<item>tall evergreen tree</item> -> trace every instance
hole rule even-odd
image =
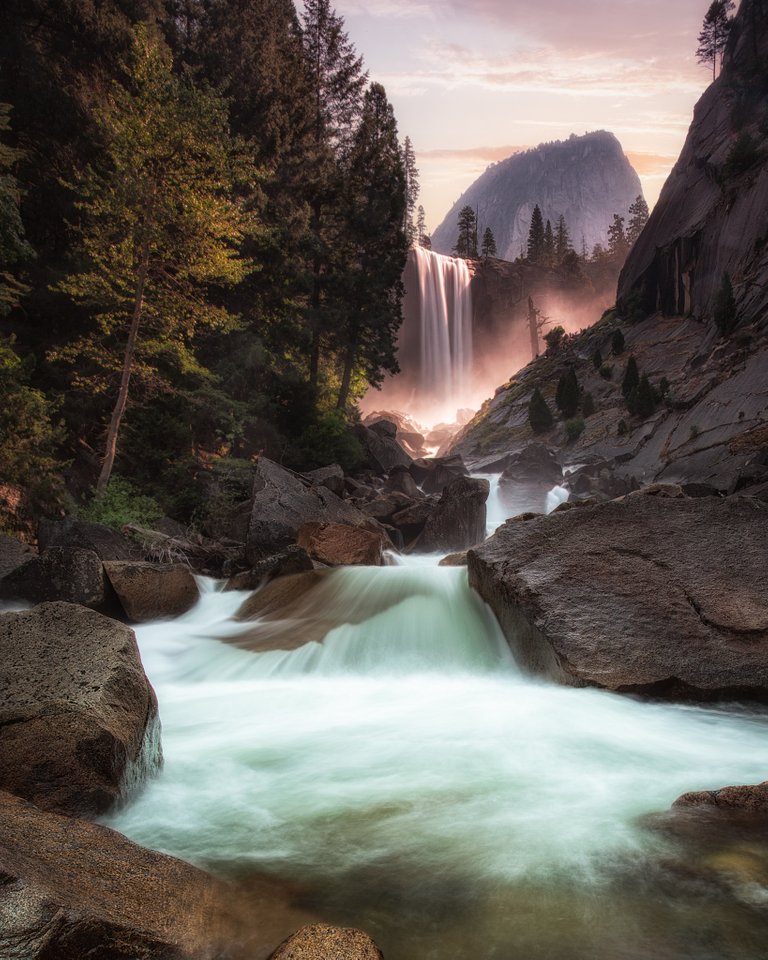
[[[420,246],[427,248],[431,248],[431,241],[427,230],[426,221],[426,214],[423,206],[419,204],[417,214],[416,228],[417,236],[417,241]]]
[[[624,228],[625,218],[614,213],[613,221],[608,230],[608,254],[613,261],[618,265],[622,265],[629,251],[629,247]]]
[[[543,218],[540,208],[537,203],[534,208],[532,216],[527,245],[527,259],[532,263],[540,263],[545,255],[545,234]]]
[[[13,173],[13,168],[21,156],[20,151],[12,148],[3,142],[9,128],[10,105],[0,103],[0,316],[8,312],[18,301],[27,288],[20,282],[18,270],[21,265],[33,257],[33,251],[27,241],[19,210],[20,196],[19,186]]]
[[[626,369],[622,384],[622,393],[625,399],[629,398],[633,391],[637,390],[640,380],[639,369],[634,355],[631,355],[628,360]]]
[[[380,383],[385,372],[395,373],[399,370],[396,358],[396,338],[401,319],[402,286],[401,281],[409,244],[403,225],[403,214],[407,206],[407,191],[404,159],[399,148],[395,117],[381,84],[373,83],[365,95],[360,123],[353,142],[349,166],[348,194],[350,207],[348,240],[355,267],[349,271],[348,295],[346,301],[346,322],[339,336],[339,346],[343,359],[341,381],[337,402],[338,408],[345,409],[349,398],[353,375],[357,369],[365,383],[376,386]]]
[[[562,265],[566,259],[568,253],[572,251],[570,236],[564,215],[561,214],[558,219],[557,226],[555,232],[555,257],[558,264]]]
[[[537,434],[548,431],[554,425],[554,418],[550,409],[538,387],[536,386],[529,402],[528,413],[528,419],[533,432]]]
[[[80,184],[84,252],[89,267],[60,284],[63,291],[93,307],[99,321],[98,335],[84,338],[57,353],[60,359],[90,363],[102,371],[102,390],[113,391],[113,376],[119,372],[119,383],[108,429],[97,489],[102,492],[110,479],[133,372],[138,365],[145,378],[158,378],[160,367],[195,370],[197,366],[191,346],[197,327],[227,325],[227,313],[204,297],[206,284],[234,282],[242,278],[245,269],[237,250],[244,222],[240,208],[231,198],[233,145],[229,137],[223,102],[173,75],[170,52],[152,32],[142,27],[136,29],[132,60],[127,68],[128,88],[114,84],[107,106],[96,114],[105,144],[107,164],[101,170],[88,169]]]
[[[562,413],[564,417],[569,418],[573,416],[578,408],[580,396],[580,390],[575,370],[572,366],[568,371],[560,377],[556,392],[556,404],[558,408]]]
[[[414,215],[420,190],[414,150],[410,138],[406,136],[404,141],[402,155],[406,186],[406,207],[404,217],[404,227],[409,246],[416,242],[419,233],[414,223]]]
[[[547,218],[544,234],[544,262],[549,266],[553,265],[555,260],[555,242],[554,233],[552,228],[551,221]]]
[[[716,78],[718,65],[722,66],[722,58],[731,30],[733,19],[731,11],[735,8],[735,0],[713,0],[708,9],[698,39],[699,45],[696,52],[697,60],[706,65],[712,64],[713,82]]]
[[[630,247],[633,246],[639,237],[649,218],[649,210],[648,205],[641,193],[629,208],[629,220],[626,232],[626,240]]]
[[[482,258],[486,260],[497,256],[497,248],[495,239],[492,231],[490,227],[486,227],[483,236],[481,251]]]
[[[477,224],[475,212],[471,206],[464,206],[459,213],[458,224],[458,236],[454,250],[457,256],[467,259],[477,258]]]

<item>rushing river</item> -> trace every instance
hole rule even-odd
[[[423,566],[336,569],[322,595],[338,619],[368,603],[371,615],[360,624],[335,627],[322,643],[286,652],[254,653],[226,642],[244,629],[231,619],[246,594],[218,592],[210,581],[197,608],[176,621],[137,628],[142,657],[160,699],[165,765],[159,777],[110,823],[134,839],[242,881],[264,872],[300,885],[302,908],[327,920],[365,928],[379,942],[388,960],[667,960],[757,960],[767,955],[765,849],[752,837],[681,839],[647,822],[685,790],[764,780],[768,769],[768,717],[759,711],[652,704],[602,692],[561,688],[520,675],[492,615],[468,588],[464,569]]]

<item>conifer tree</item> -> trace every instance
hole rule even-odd
[[[594,352],[592,359],[593,365],[595,369],[599,370],[603,364],[603,359],[601,351],[598,347]]]
[[[634,406],[635,408],[634,412],[643,419],[645,419],[654,413],[656,406],[656,397],[647,375],[643,374],[637,387],[637,393]]]
[[[227,284],[241,279],[246,269],[237,249],[244,225],[242,210],[231,198],[233,145],[229,137],[223,101],[174,76],[170,54],[160,39],[142,26],[136,28],[132,60],[128,68],[129,89],[114,84],[107,106],[97,113],[108,164],[101,170],[87,170],[79,186],[84,224],[82,242],[89,268],[62,281],[61,290],[92,306],[98,318],[100,336],[83,339],[58,352],[59,359],[79,360],[85,357],[102,369],[103,390],[112,390],[111,373],[122,371],[108,430],[97,490],[103,492],[111,475],[134,368],[140,364],[144,375],[156,376],[157,357],[191,370],[197,367],[191,345],[197,327],[225,327],[229,320],[226,312],[200,295],[207,283]]]
[[[527,245],[527,259],[532,263],[541,263],[545,254],[545,232],[543,219],[540,207],[536,204],[534,208],[532,216]]]
[[[629,246],[624,228],[625,218],[614,213],[613,221],[608,230],[608,253],[611,259],[618,265],[623,264],[629,251]]]
[[[736,323],[737,317],[737,308],[730,273],[724,272],[722,279],[721,286],[715,298],[713,315],[717,326],[723,336],[729,335]]]
[[[553,265],[555,258],[555,240],[553,231],[551,221],[547,218],[544,234],[544,262],[549,266]]]
[[[696,52],[697,60],[706,65],[712,64],[713,82],[716,78],[718,65],[722,66],[722,58],[730,33],[733,21],[731,13],[735,6],[734,0],[713,0],[708,9],[698,39],[699,45]]]
[[[477,258],[477,227],[476,214],[472,207],[467,205],[460,210],[458,221],[458,236],[454,250],[457,256],[467,259]]]
[[[529,402],[528,413],[529,422],[534,433],[538,434],[548,431],[554,425],[554,418],[550,409],[538,387],[536,387]]]
[[[495,239],[492,231],[490,227],[486,227],[483,236],[481,251],[482,258],[487,261],[490,258],[496,257],[497,253],[497,249]]]
[[[621,329],[617,328],[612,335],[611,344],[612,353],[617,356],[624,352],[625,346],[625,339]]]
[[[404,141],[402,155],[405,174],[405,185],[406,207],[404,217],[404,227],[409,246],[415,242],[418,236],[417,228],[414,224],[414,214],[420,190],[415,159],[415,152],[410,138],[406,136]]]
[[[565,418],[569,418],[573,416],[578,408],[580,396],[580,390],[575,370],[572,366],[568,371],[560,377],[557,388],[556,395],[556,405]]]
[[[649,209],[647,203],[642,195],[638,196],[629,209],[629,220],[626,232],[626,241],[630,247],[634,245],[639,237],[649,218]]]
[[[424,207],[419,204],[417,212],[416,230],[417,236],[417,241],[420,246],[427,248],[431,248],[431,241],[429,237],[426,225],[426,217]]]
[[[555,235],[555,257],[558,264],[562,265],[567,257],[568,253],[572,251],[569,231],[564,216],[562,213],[558,219]]]
[[[635,358],[632,354],[628,360],[626,369],[622,384],[622,391],[625,401],[638,386],[640,381],[638,366]]]
[[[33,252],[27,241],[19,210],[20,193],[17,181],[12,172],[14,166],[20,157],[20,152],[8,146],[0,139],[0,316],[8,312],[17,302],[26,289],[19,279],[18,274],[19,266],[33,257]],[[9,128],[10,105],[0,103],[0,138],[4,137]]]

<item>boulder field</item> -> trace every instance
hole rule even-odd
[[[592,686],[668,699],[768,699],[768,504],[746,497],[692,499],[666,496],[657,487],[655,496],[633,495],[609,502],[506,522],[491,539],[467,552],[470,583],[493,609],[521,666],[572,686]]]

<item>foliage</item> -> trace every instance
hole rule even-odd
[[[629,209],[629,219],[626,234],[626,240],[630,247],[636,243],[649,218],[649,210],[648,205],[641,193],[635,200]]]
[[[730,149],[722,171],[726,177],[734,177],[744,173],[763,159],[763,152],[758,143],[750,133],[745,131],[738,136]]]
[[[593,366],[599,371],[603,364],[603,359],[601,351],[598,347],[593,353],[592,360]]]
[[[713,308],[713,316],[716,324],[722,336],[730,334],[736,325],[738,318],[738,312],[731,279],[729,273],[725,272],[722,277],[721,286],[715,298]]]
[[[418,178],[418,172],[415,161],[415,152],[410,138],[406,136],[402,150],[402,165],[404,172],[404,179],[405,205],[403,226],[408,246],[412,245],[421,235],[414,223],[414,214],[420,190]],[[423,208],[419,207],[421,211],[423,214]]]
[[[580,399],[580,390],[575,369],[571,366],[568,371],[560,377],[556,392],[556,405],[565,418],[569,418],[573,416],[578,408]]]
[[[426,223],[426,214],[423,206],[419,204],[417,214],[416,228],[417,234],[417,241],[420,246],[431,250],[431,239],[427,230]]]
[[[611,260],[618,265],[623,264],[629,251],[630,246],[624,228],[625,218],[614,213],[613,221],[608,228],[608,254]]]
[[[475,212],[472,207],[467,205],[460,210],[458,218],[458,235],[454,250],[457,256],[467,259],[476,259],[478,254],[477,241],[477,221]]]
[[[599,370],[600,375],[603,379],[608,380],[612,379],[613,369],[612,365],[605,363],[603,363]]]
[[[634,412],[644,420],[655,412],[657,401],[656,395],[650,383],[648,376],[643,374],[638,385]]]
[[[536,204],[533,211],[527,244],[527,259],[532,263],[539,263],[543,261],[545,254],[545,231],[543,219],[540,207]]]
[[[490,227],[486,227],[483,236],[481,248],[481,255],[486,261],[497,256],[497,248],[495,238]]]
[[[713,82],[715,78],[718,64],[722,67],[722,58],[730,33],[733,20],[731,12],[735,7],[735,0],[713,0],[708,9],[698,39],[699,45],[696,52],[697,61],[706,65],[712,64]]]
[[[573,442],[584,432],[585,426],[584,419],[580,418],[568,419],[565,423],[565,431],[568,442]]]
[[[554,423],[554,418],[548,405],[538,387],[536,387],[529,402],[528,413],[528,419],[533,432],[537,434],[550,430]]]
[[[116,475],[111,478],[105,489],[80,510],[80,516],[84,519],[120,530],[126,524],[133,524],[151,529],[164,514],[160,506],[152,497],[140,494],[134,486],[126,478]]]
[[[634,355],[630,355],[622,382],[622,394],[626,400],[639,385],[640,377],[637,362]]]
[[[594,399],[591,393],[587,392],[583,397],[582,402],[582,411],[584,418],[587,418],[594,414],[596,408]]]
[[[566,264],[566,259],[569,255],[574,253],[571,244],[569,231],[564,217],[561,213],[558,220],[554,238],[554,250],[556,262],[561,265]]]
[[[566,335],[565,330],[562,326],[557,325],[547,332],[543,338],[546,344],[546,353],[550,356],[556,355],[560,350],[564,344]]]
[[[544,232],[544,239],[543,262],[548,266],[553,266],[555,259],[555,239],[551,221],[547,219]]]
[[[7,147],[0,138],[0,317],[16,305],[27,288],[18,277],[18,267],[34,256],[32,249],[27,241],[19,210],[20,197],[18,183],[12,173],[12,168],[20,157],[20,151]],[[9,128],[10,105],[0,103],[0,137],[4,137]]]
[[[617,328],[612,335],[611,344],[611,350],[613,355],[617,356],[623,354],[625,347],[625,340],[624,335],[621,329]]]
[[[620,419],[617,425],[617,434],[620,436],[624,436],[628,434],[629,430],[627,423],[624,419]]]
[[[364,460],[364,454],[361,445],[350,429],[341,411],[336,410],[319,417],[316,422],[309,426],[299,438],[297,454],[300,466],[306,469],[313,469],[337,463],[347,472],[360,466]]]

